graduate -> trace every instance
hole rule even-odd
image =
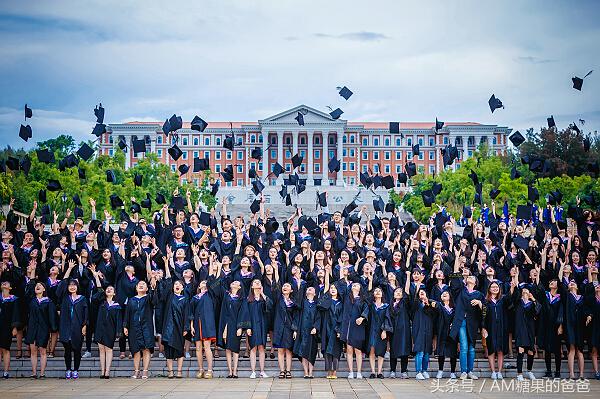
[[[136,379],[149,379],[149,368],[151,356],[154,350],[154,338],[153,307],[157,300],[155,292],[156,286],[156,280],[151,278],[150,283],[150,291],[148,285],[143,279],[136,284],[136,295],[128,299],[125,310],[125,314],[123,322],[123,334],[128,338],[130,351],[133,355],[133,359],[134,371],[131,378]],[[140,360],[142,360],[143,369],[140,374]]]
[[[225,349],[229,373],[227,378],[238,378],[237,372],[241,339],[243,332],[251,326],[248,317],[247,299],[241,297],[241,293],[242,287],[240,281],[234,280],[230,285],[229,290],[223,294],[219,324],[218,346]]]
[[[415,294],[412,304],[412,310],[413,320],[412,325],[413,347],[413,352],[415,352],[415,357],[416,379],[421,380],[428,379],[429,375],[427,371],[430,355],[433,350],[433,320],[436,311],[434,308],[438,305],[435,301],[431,301],[427,298],[427,294],[425,288],[420,288]]]
[[[535,335],[535,320],[541,310],[541,306],[536,300],[532,292],[526,287],[519,288],[516,276],[511,283],[511,291],[513,305],[515,312],[515,345],[518,351],[517,358],[517,377],[518,381],[523,381],[523,358],[527,353],[527,376],[530,380],[534,380],[535,376],[532,371],[534,357]]]
[[[343,311],[341,335],[341,339],[346,345],[346,354],[349,370],[348,379],[355,379],[353,358],[356,357],[356,379],[362,379],[362,356],[367,334],[366,331],[369,314],[369,308],[360,283],[355,282],[351,284],[351,289],[347,294],[344,302]]]
[[[587,323],[590,328],[590,340],[589,345],[591,348],[591,356],[596,380],[600,380],[600,372],[598,362],[598,357],[600,350],[600,284],[597,284],[597,279],[595,283],[589,282],[587,293],[588,298],[587,299],[589,306],[589,317],[592,321]],[[596,275],[597,277],[597,269],[595,266]]]
[[[539,319],[539,325],[536,344],[539,348],[544,350],[545,363],[546,369],[545,378],[560,378],[562,357],[561,338],[563,334],[564,307],[563,298],[559,291],[559,283],[558,278],[551,278],[548,283],[549,290],[544,292],[540,301],[542,306]],[[551,356],[554,354],[555,368],[554,376],[552,373],[551,366]]]
[[[320,313],[318,312],[316,298],[316,289],[311,286],[306,289],[305,298],[302,302],[302,307],[296,314],[297,319],[293,327],[295,327],[293,335],[294,340],[293,353],[300,358],[303,366],[305,379],[310,379],[314,378],[313,374],[314,364],[316,358],[318,342],[317,336],[320,325]]]
[[[579,368],[579,376],[583,379],[584,365],[584,359],[583,352],[585,340],[586,327],[589,322],[588,317],[591,318],[586,308],[583,295],[579,293],[579,288],[575,280],[571,280],[566,287],[563,286],[562,290],[565,301],[565,310],[563,322],[563,329],[565,336],[565,342],[568,348],[568,358],[569,378],[575,379],[575,357],[577,357]]]
[[[389,342],[389,336],[393,331],[390,313],[389,304],[383,302],[383,290],[378,287],[373,290],[372,296],[373,298],[369,306],[369,319],[368,342],[367,346],[371,372],[369,378],[375,378],[384,379],[383,366],[385,353]]]
[[[288,283],[284,283],[281,287],[280,292],[276,291],[273,293],[276,299],[274,311],[275,315],[274,321],[273,340],[273,347],[277,349],[278,355],[278,362],[280,371],[279,376],[280,379],[291,379],[292,350],[294,343],[294,337],[293,332],[297,329],[295,325],[296,319],[296,313],[299,309],[297,304],[292,298],[292,286]]]
[[[443,374],[445,359],[448,358],[450,362],[450,379],[456,379],[456,373],[455,375],[457,360],[457,347],[458,343],[448,336],[451,328],[454,317],[454,308],[449,291],[442,291],[440,295],[440,301],[436,302],[435,310],[437,311],[436,336],[436,344],[435,353],[438,358],[438,371],[436,376],[437,380],[443,378]]]
[[[408,379],[408,358],[412,351],[412,340],[410,318],[410,303],[408,299],[408,292],[410,284],[410,280],[406,278],[406,285],[404,289],[400,287],[394,290],[392,303],[390,307],[390,314],[393,333],[390,339],[390,378],[396,378],[397,374],[397,369],[398,357],[401,362],[400,379]]]
[[[272,312],[273,304],[271,300],[264,292],[261,280],[256,279],[252,281],[248,298],[248,310],[250,327],[247,331],[248,340],[248,344],[250,348],[250,364],[251,370],[250,379],[256,378],[256,359],[258,354],[260,373],[260,378],[269,378],[265,371],[265,351],[267,340],[268,326],[269,316]]]
[[[211,343],[216,342],[217,336],[215,318],[215,303],[213,299],[215,293],[210,291],[207,280],[202,280],[198,286],[197,293],[192,299],[190,303],[189,319],[190,325],[189,332],[190,330],[192,341],[195,343],[198,366],[197,379],[212,379],[213,375],[213,355],[211,347]],[[204,371],[203,352],[206,358],[207,364],[206,372]],[[211,283],[215,284],[215,280],[213,278]],[[220,284],[217,280],[216,285]]]
[[[82,355],[81,350],[88,320],[88,305],[86,297],[78,294],[79,284],[78,280],[69,277],[76,264],[74,260],[69,260],[67,270],[57,290],[57,295],[61,300],[59,331],[59,340],[63,345],[65,352],[64,356],[66,369],[65,376],[66,379],[78,379],[79,375],[78,371]]]
[[[162,339],[164,347],[169,379],[176,378],[182,378],[182,372],[184,353],[184,336],[189,332],[189,326],[188,322],[189,317],[188,300],[184,294],[184,286],[181,280],[176,280],[172,285],[172,292],[165,298],[158,298],[166,303],[165,311],[163,320]],[[165,275],[167,280],[172,279],[168,266],[165,270]],[[177,375],[173,374],[173,361],[177,360]]]
[[[488,284],[485,302],[485,312],[483,318],[482,338],[484,338],[486,343],[488,355],[488,360],[491,372],[491,379],[495,380],[499,380],[503,379],[502,371],[503,367],[504,355],[507,351],[508,345],[508,308],[512,305],[511,298],[503,295],[501,285],[495,281]],[[496,366],[496,358],[497,360],[497,369]]]
[[[17,328],[20,324],[19,302],[19,298],[10,294],[11,289],[12,289],[10,281],[2,281],[0,287],[2,292],[0,298],[0,350],[3,361],[3,378],[9,378],[10,362],[10,347],[12,342],[12,338],[17,336]]]
[[[321,325],[320,329],[321,345],[321,350],[325,359],[325,369],[327,373],[326,379],[337,379],[337,369],[342,350],[342,343],[340,339],[341,328],[343,312],[343,302],[334,283],[329,286],[328,292],[321,297],[318,304],[318,308],[321,313]]]

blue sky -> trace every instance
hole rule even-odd
[[[560,128],[581,118],[586,120],[584,131],[600,130],[600,1],[507,1],[499,2],[463,1],[280,1],[169,1],[167,7],[156,1],[4,1],[0,5],[0,142],[19,148],[66,132],[79,140],[93,138],[94,106],[101,101],[106,108],[106,123],[136,120],[162,120],[176,112],[188,121],[197,114],[210,121],[256,121],[302,103],[325,111],[327,105],[343,107],[345,118],[354,121],[433,121],[472,121],[505,125],[520,130],[545,125],[546,117],[552,114]],[[33,139],[26,145],[17,135],[25,102],[34,109]],[[585,80],[582,93],[571,88],[571,76],[583,76],[591,69],[597,70]],[[507,106],[491,114],[486,101],[494,92]],[[346,84],[356,93],[347,103],[337,95],[334,87]]]

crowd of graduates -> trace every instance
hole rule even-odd
[[[24,227],[9,213],[2,239],[0,318],[0,343],[5,379],[10,377],[11,347],[16,346],[16,358],[31,356],[31,378],[44,378],[47,361],[62,344],[67,379],[77,379],[81,358],[91,356],[93,341],[98,345],[101,378],[110,378],[112,357],[132,358],[132,378],[148,379],[151,361],[166,361],[169,378],[182,378],[183,361],[195,347],[199,378],[213,378],[214,357],[226,356],[229,378],[238,378],[239,357],[249,357],[251,378],[266,377],[265,357],[278,358],[279,378],[292,378],[292,368],[302,367],[305,378],[312,378],[316,357],[323,357],[328,378],[337,378],[338,363],[346,360],[350,378],[384,378],[384,359],[389,358],[388,378],[408,378],[408,357],[414,357],[416,379],[435,377],[475,379],[481,374],[474,372],[475,348],[480,345],[488,360],[491,379],[503,379],[505,356],[515,356],[518,379],[536,378],[532,371],[535,356],[544,356],[547,378],[584,378],[584,357],[591,357],[594,375],[599,379],[598,352],[600,345],[600,285],[598,281],[600,215],[578,204],[565,213],[559,205],[536,209],[526,217],[496,212],[495,203],[481,211],[482,217],[474,221],[471,212],[458,223],[441,206],[425,225],[400,219],[394,205],[371,215],[366,207],[348,207],[342,212],[328,212],[326,207],[315,219],[304,215],[300,208],[280,224],[266,208],[262,195],[251,215],[229,216],[225,201],[209,212],[191,204],[190,197],[176,193],[170,202],[154,212],[150,221],[142,217],[134,201],[129,215],[122,205],[115,216],[107,209],[99,216],[91,199],[91,221],[78,217],[70,224],[71,214],[39,218],[36,203]],[[569,374],[561,374],[564,352]],[[363,358],[368,359],[368,373],[364,373]],[[437,359],[437,369],[429,364],[434,355]]]

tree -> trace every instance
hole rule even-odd
[[[68,135],[61,134],[57,137],[40,142],[37,143],[38,148],[42,149],[44,148],[54,152],[55,156],[59,158],[63,158],[64,157],[75,150],[75,141],[73,137]]]

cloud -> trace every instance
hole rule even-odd
[[[557,62],[557,60],[555,59],[541,59],[537,57],[531,56],[519,56],[515,58],[517,62],[525,63],[538,64],[544,64]]]
[[[369,42],[378,41],[382,40],[389,39],[389,37],[381,33],[366,31],[361,31],[359,32],[349,32],[336,35],[323,33],[315,33],[314,36],[318,38],[338,39],[354,41],[365,42]]]

